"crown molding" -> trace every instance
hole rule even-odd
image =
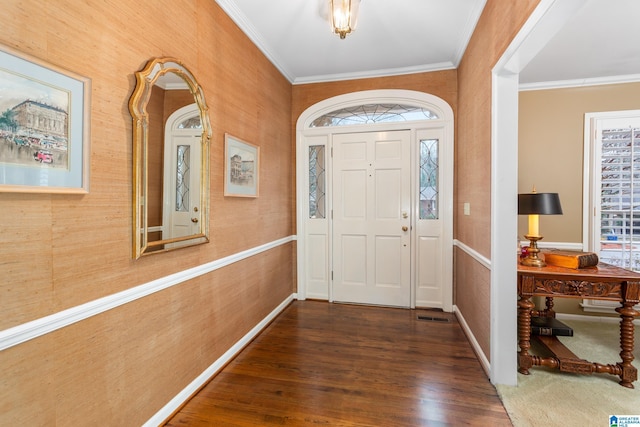
[[[294,82],[294,77],[290,70],[285,67],[267,48],[267,44],[246,16],[231,0],[215,0],[216,2],[223,10],[236,24],[240,29],[258,48],[267,58],[283,75],[290,82]]]
[[[640,82],[640,74],[631,74],[629,75],[625,75],[602,77],[579,79],[555,81],[532,83],[524,83],[519,85],[519,91],[547,90],[552,89],[558,89],[580,87],[601,85],[622,84]]]
[[[462,36],[461,41],[464,41],[459,44],[458,49],[455,55],[453,63],[457,69],[467,48],[469,42],[474,32],[478,22],[486,4],[486,0],[477,4],[475,8],[470,12],[469,19],[462,29]]]
[[[372,70],[363,72],[345,73],[329,75],[321,75],[297,78],[293,81],[293,85],[302,84],[319,83],[336,81],[340,81],[361,79],[394,76],[420,73],[455,69],[457,67],[451,62],[441,62],[443,63],[428,64],[417,66],[398,68],[376,70]]]

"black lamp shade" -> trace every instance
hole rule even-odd
[[[558,193],[526,193],[518,195],[518,214],[523,215],[537,214],[540,215],[558,215],[563,214],[559,198]]]

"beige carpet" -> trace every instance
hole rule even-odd
[[[582,375],[563,373],[545,368],[535,367],[530,370],[530,375],[518,374],[518,387],[497,385],[498,392],[515,427],[562,426],[588,427],[593,426],[609,426],[609,415],[640,415],[640,381],[634,382],[635,389],[628,389],[619,385],[617,376],[605,374]],[[605,364],[612,364],[621,360],[619,356],[619,324],[600,321],[588,321],[569,319],[560,319],[574,329],[574,337],[562,337],[561,341],[576,355],[589,361]],[[635,348],[633,365],[640,370],[640,326],[635,326]]]

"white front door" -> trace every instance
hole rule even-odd
[[[411,302],[411,216],[410,131],[397,131],[342,134],[333,136],[333,295],[335,301],[392,306],[409,307]]]
[[[403,90],[373,90],[341,95],[319,102],[301,113],[296,125],[297,227],[297,294],[299,299],[307,298],[392,306],[440,308],[450,313],[453,309],[453,164],[454,152],[453,111],[445,101],[430,94]]]

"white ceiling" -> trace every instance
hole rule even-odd
[[[640,81],[640,0],[587,0],[574,16],[527,66],[520,74],[520,83],[530,87],[543,86],[547,87],[569,85],[592,84],[612,82]]]
[[[328,0],[215,0],[283,74],[294,84],[412,73],[456,68],[458,65],[484,6],[487,0],[362,0],[357,29],[343,40],[331,32],[327,16]],[[640,0],[585,0],[585,4],[574,17],[545,47],[519,75],[522,86],[554,86],[640,80]]]

